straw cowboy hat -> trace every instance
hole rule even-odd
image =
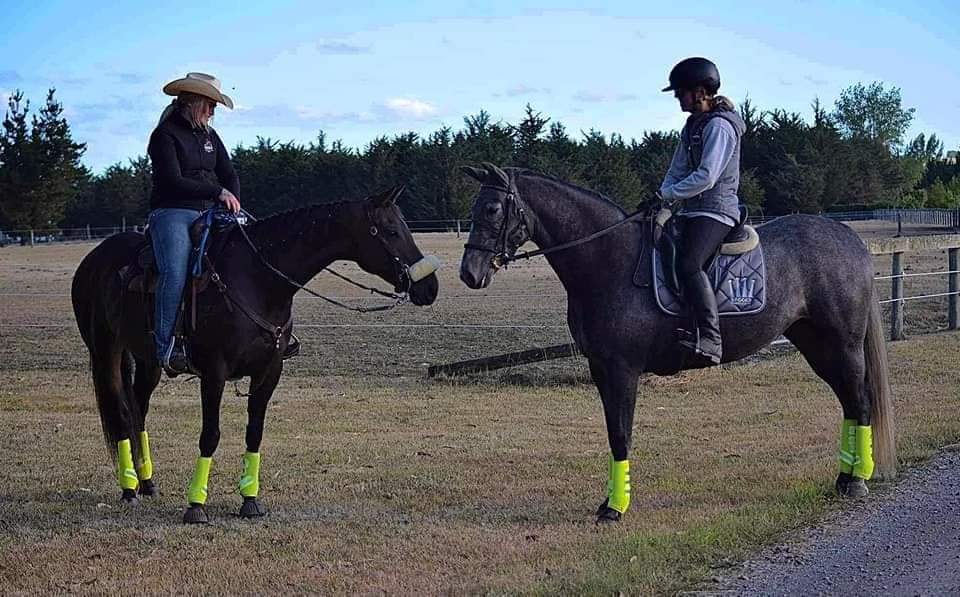
[[[183,78],[175,80],[167,84],[163,88],[163,92],[172,96],[177,96],[183,92],[187,92],[203,96],[225,105],[228,109],[233,109],[234,106],[231,98],[220,91],[221,87],[220,81],[216,78],[208,74],[196,72],[190,72]]]

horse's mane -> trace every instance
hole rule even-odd
[[[273,214],[257,221],[247,228],[252,236],[261,235],[270,231],[279,230],[288,230],[309,221],[314,221],[327,218],[344,205],[361,203],[365,200],[344,199],[344,200],[321,203],[295,208]]]
[[[507,168],[515,173],[516,176],[523,176],[536,178],[557,184],[557,185],[573,189],[586,196],[591,199],[600,201],[614,208],[622,215],[626,215],[626,211],[618,204],[610,198],[598,192],[588,189],[579,186],[547,174],[524,168]]]

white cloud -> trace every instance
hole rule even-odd
[[[438,111],[436,107],[430,103],[415,99],[409,98],[397,97],[386,100],[383,105],[386,110],[398,116],[408,117],[416,119],[424,119],[436,115]]]

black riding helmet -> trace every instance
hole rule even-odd
[[[720,86],[720,79],[719,72],[715,64],[709,60],[701,57],[692,57],[679,62],[671,71],[669,75],[669,86],[663,89],[664,92],[673,91],[679,89],[691,89],[702,85],[709,94],[715,94]]]

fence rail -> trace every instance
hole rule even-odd
[[[827,212],[819,215],[835,220],[845,222],[864,221],[882,221],[913,225],[936,226],[950,228],[960,228],[960,209],[875,209],[875,210],[841,212]],[[11,244],[30,245],[54,242],[89,241],[102,239],[116,233],[128,230],[142,230],[142,225],[128,225],[124,219],[119,226],[67,228],[23,229],[0,231],[0,246]],[[406,221],[413,232],[430,233],[441,232],[462,234],[470,230],[471,219],[429,219]],[[747,222],[753,225],[762,224],[780,216],[761,216],[750,216]]]

